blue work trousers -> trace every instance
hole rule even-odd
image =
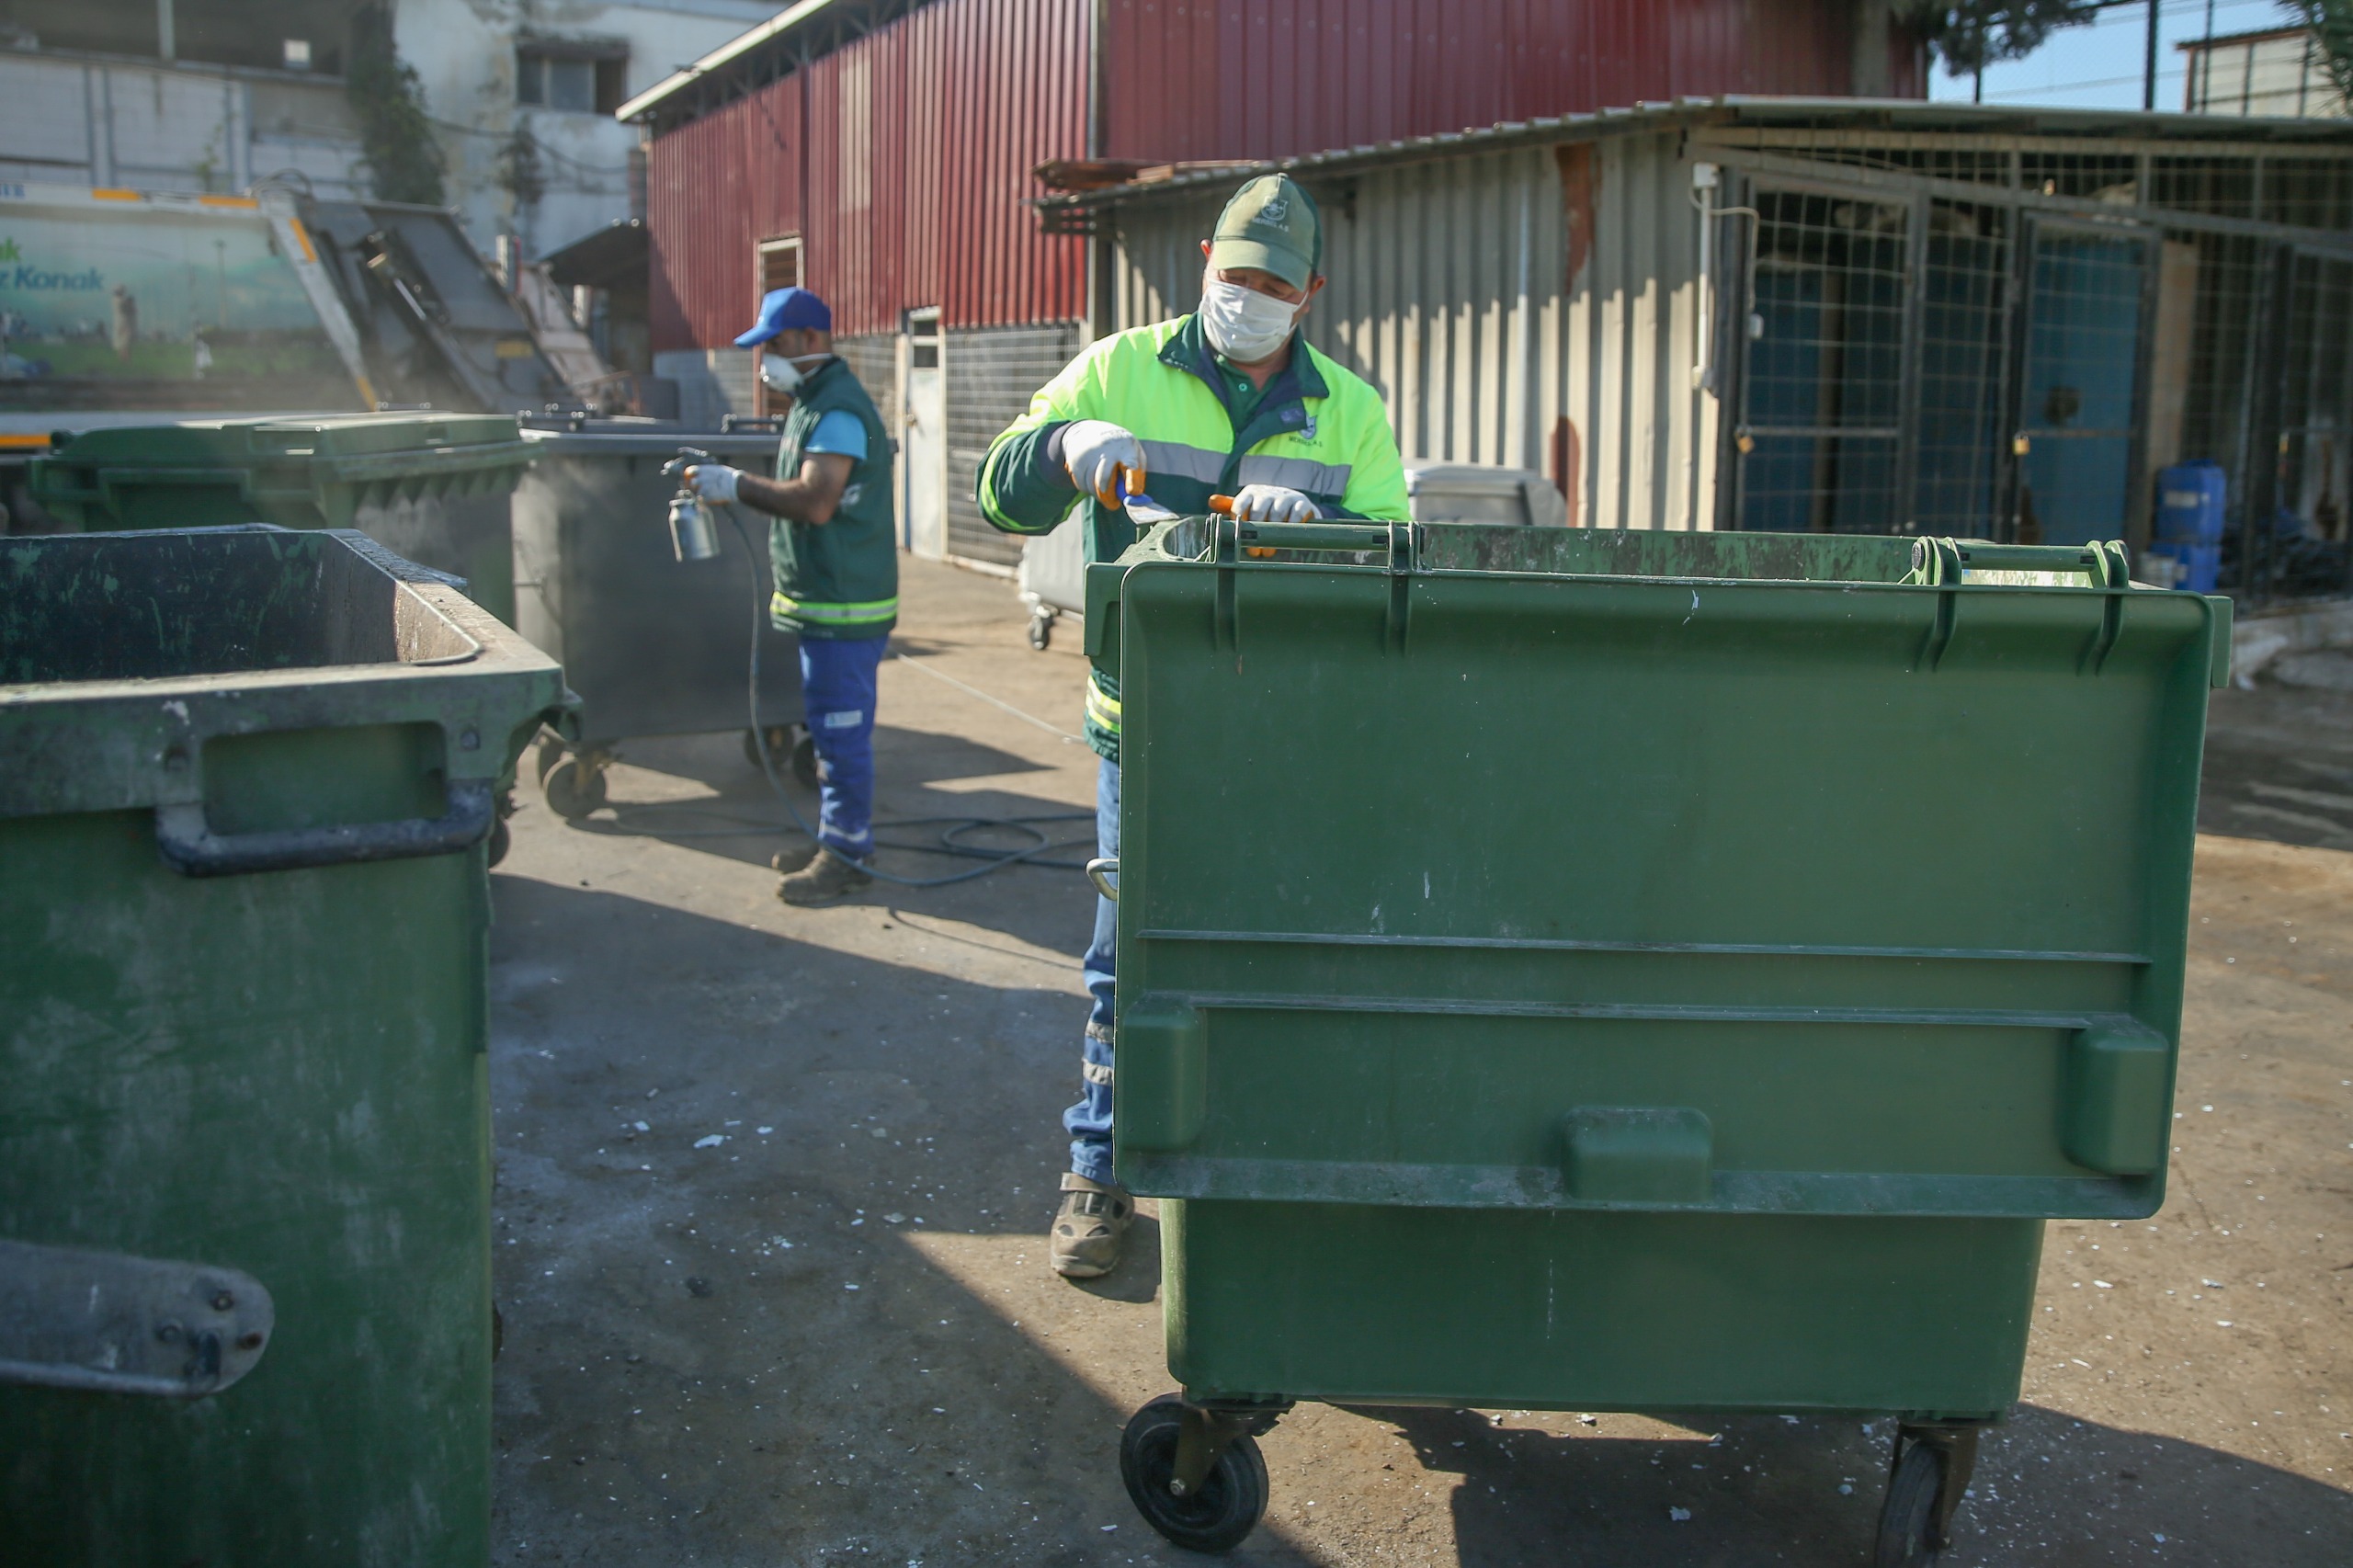
[[[1064,1112],[1063,1124],[1071,1138],[1071,1171],[1106,1185],[1113,1182],[1113,1093],[1116,904],[1097,896],[1093,937],[1083,960],[1083,977],[1092,1001],[1084,1040],[1081,1098]],[[1097,853],[1103,858],[1116,858],[1119,852],[1120,767],[1106,758],[1099,762],[1097,788]]]
[[[872,746],[879,664],[887,647],[888,636],[850,640],[801,640],[800,656],[805,719],[819,760],[820,795],[819,843],[848,859],[863,862],[871,857],[874,775]]]

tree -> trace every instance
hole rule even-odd
[[[2287,0],[2290,8],[2299,13],[2314,36],[2321,56],[2321,62],[2349,111],[2353,111],[2353,0]]]
[[[355,14],[345,90],[359,128],[364,157],[377,199],[443,206],[446,158],[426,116],[420,80],[415,69],[398,59],[389,6],[370,3]]]
[[[1968,75],[1993,62],[2022,57],[2039,47],[2051,33],[2063,28],[2090,23],[2102,6],[2101,0],[1960,0],[1956,3],[1940,3],[1937,0],[1887,0],[1898,22],[1924,40],[1954,76]],[[2341,10],[2349,0],[2323,0]]]

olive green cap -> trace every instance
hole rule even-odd
[[[1269,174],[1246,182],[1223,208],[1214,231],[1208,264],[1215,269],[1251,267],[1269,273],[1303,290],[1320,271],[1322,246],[1320,213],[1309,193],[1288,176]]]

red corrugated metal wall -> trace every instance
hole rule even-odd
[[[903,308],[937,305],[951,327],[1075,319],[1085,311],[1084,242],[1041,235],[1027,199],[1040,193],[1030,171],[1040,161],[1085,154],[1091,0],[939,0],[752,96],[654,139],[648,162],[653,333],[656,350],[721,347],[752,319],[756,242],[796,232],[803,235],[806,280],[830,301],[839,335],[896,331]],[[800,201],[801,94],[806,91],[808,202]]]
[[[656,138],[649,160],[653,335],[656,350],[721,347],[752,319],[756,242],[801,233],[808,281],[829,299],[844,335],[896,330],[903,308],[937,305],[950,327],[1076,319],[1085,311],[1084,243],[1037,233],[1035,165],[1086,153],[1091,0],[938,0],[769,86]],[[1848,85],[1853,0],[1105,0],[1105,156],[1165,159],[1273,157],[1692,94],[1841,95]],[[1924,92],[1920,52],[1899,39],[1892,51],[1898,96]]]
[[[801,84],[795,76],[676,130],[652,142],[648,159],[648,222],[651,255],[649,311],[654,348],[658,350],[722,346],[748,325],[756,241],[801,230],[801,160],[792,148],[800,136]]]
[[[1277,157],[1690,95],[1842,96],[1849,91],[1854,0],[1107,0],[1105,72],[1107,156],[1156,160]],[[1892,46],[1891,92],[1903,97],[1926,95],[1919,50],[1900,38]]]

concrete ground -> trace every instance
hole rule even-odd
[[[510,856],[494,875],[493,1079],[497,1151],[497,1560],[498,1563],[1075,1565],[1185,1562],[1135,1516],[1117,1475],[1118,1433],[1133,1408],[1164,1391],[1156,1231],[1147,1217],[1118,1274],[1084,1287],[1048,1275],[1042,1238],[1063,1153],[1056,1117],[1074,1096],[1091,894],[1075,870],[1019,869],[928,892],[883,888],[833,910],[792,911],[774,899],[766,790],[732,735],[634,744],[611,777],[612,809],[566,827],[526,790]],[[2052,1225],[2021,1404],[1986,1448],[1949,1564],[2346,1564],[2353,1546],[2353,698],[2266,689],[2219,695],[2198,881],[2172,1197],[2153,1222]],[[1866,1563],[1880,1501],[1888,1425],[1763,1417],[1694,1427],[1624,1416],[1302,1407],[1264,1441],[1274,1503],[1235,1562],[1313,1565]],[[1083,665],[1072,636],[1032,653],[1007,584],[910,562],[901,652],[881,672],[881,807],[889,817],[1091,812],[1094,757],[1074,742]],[[935,873],[957,862],[899,853],[885,865]]]

